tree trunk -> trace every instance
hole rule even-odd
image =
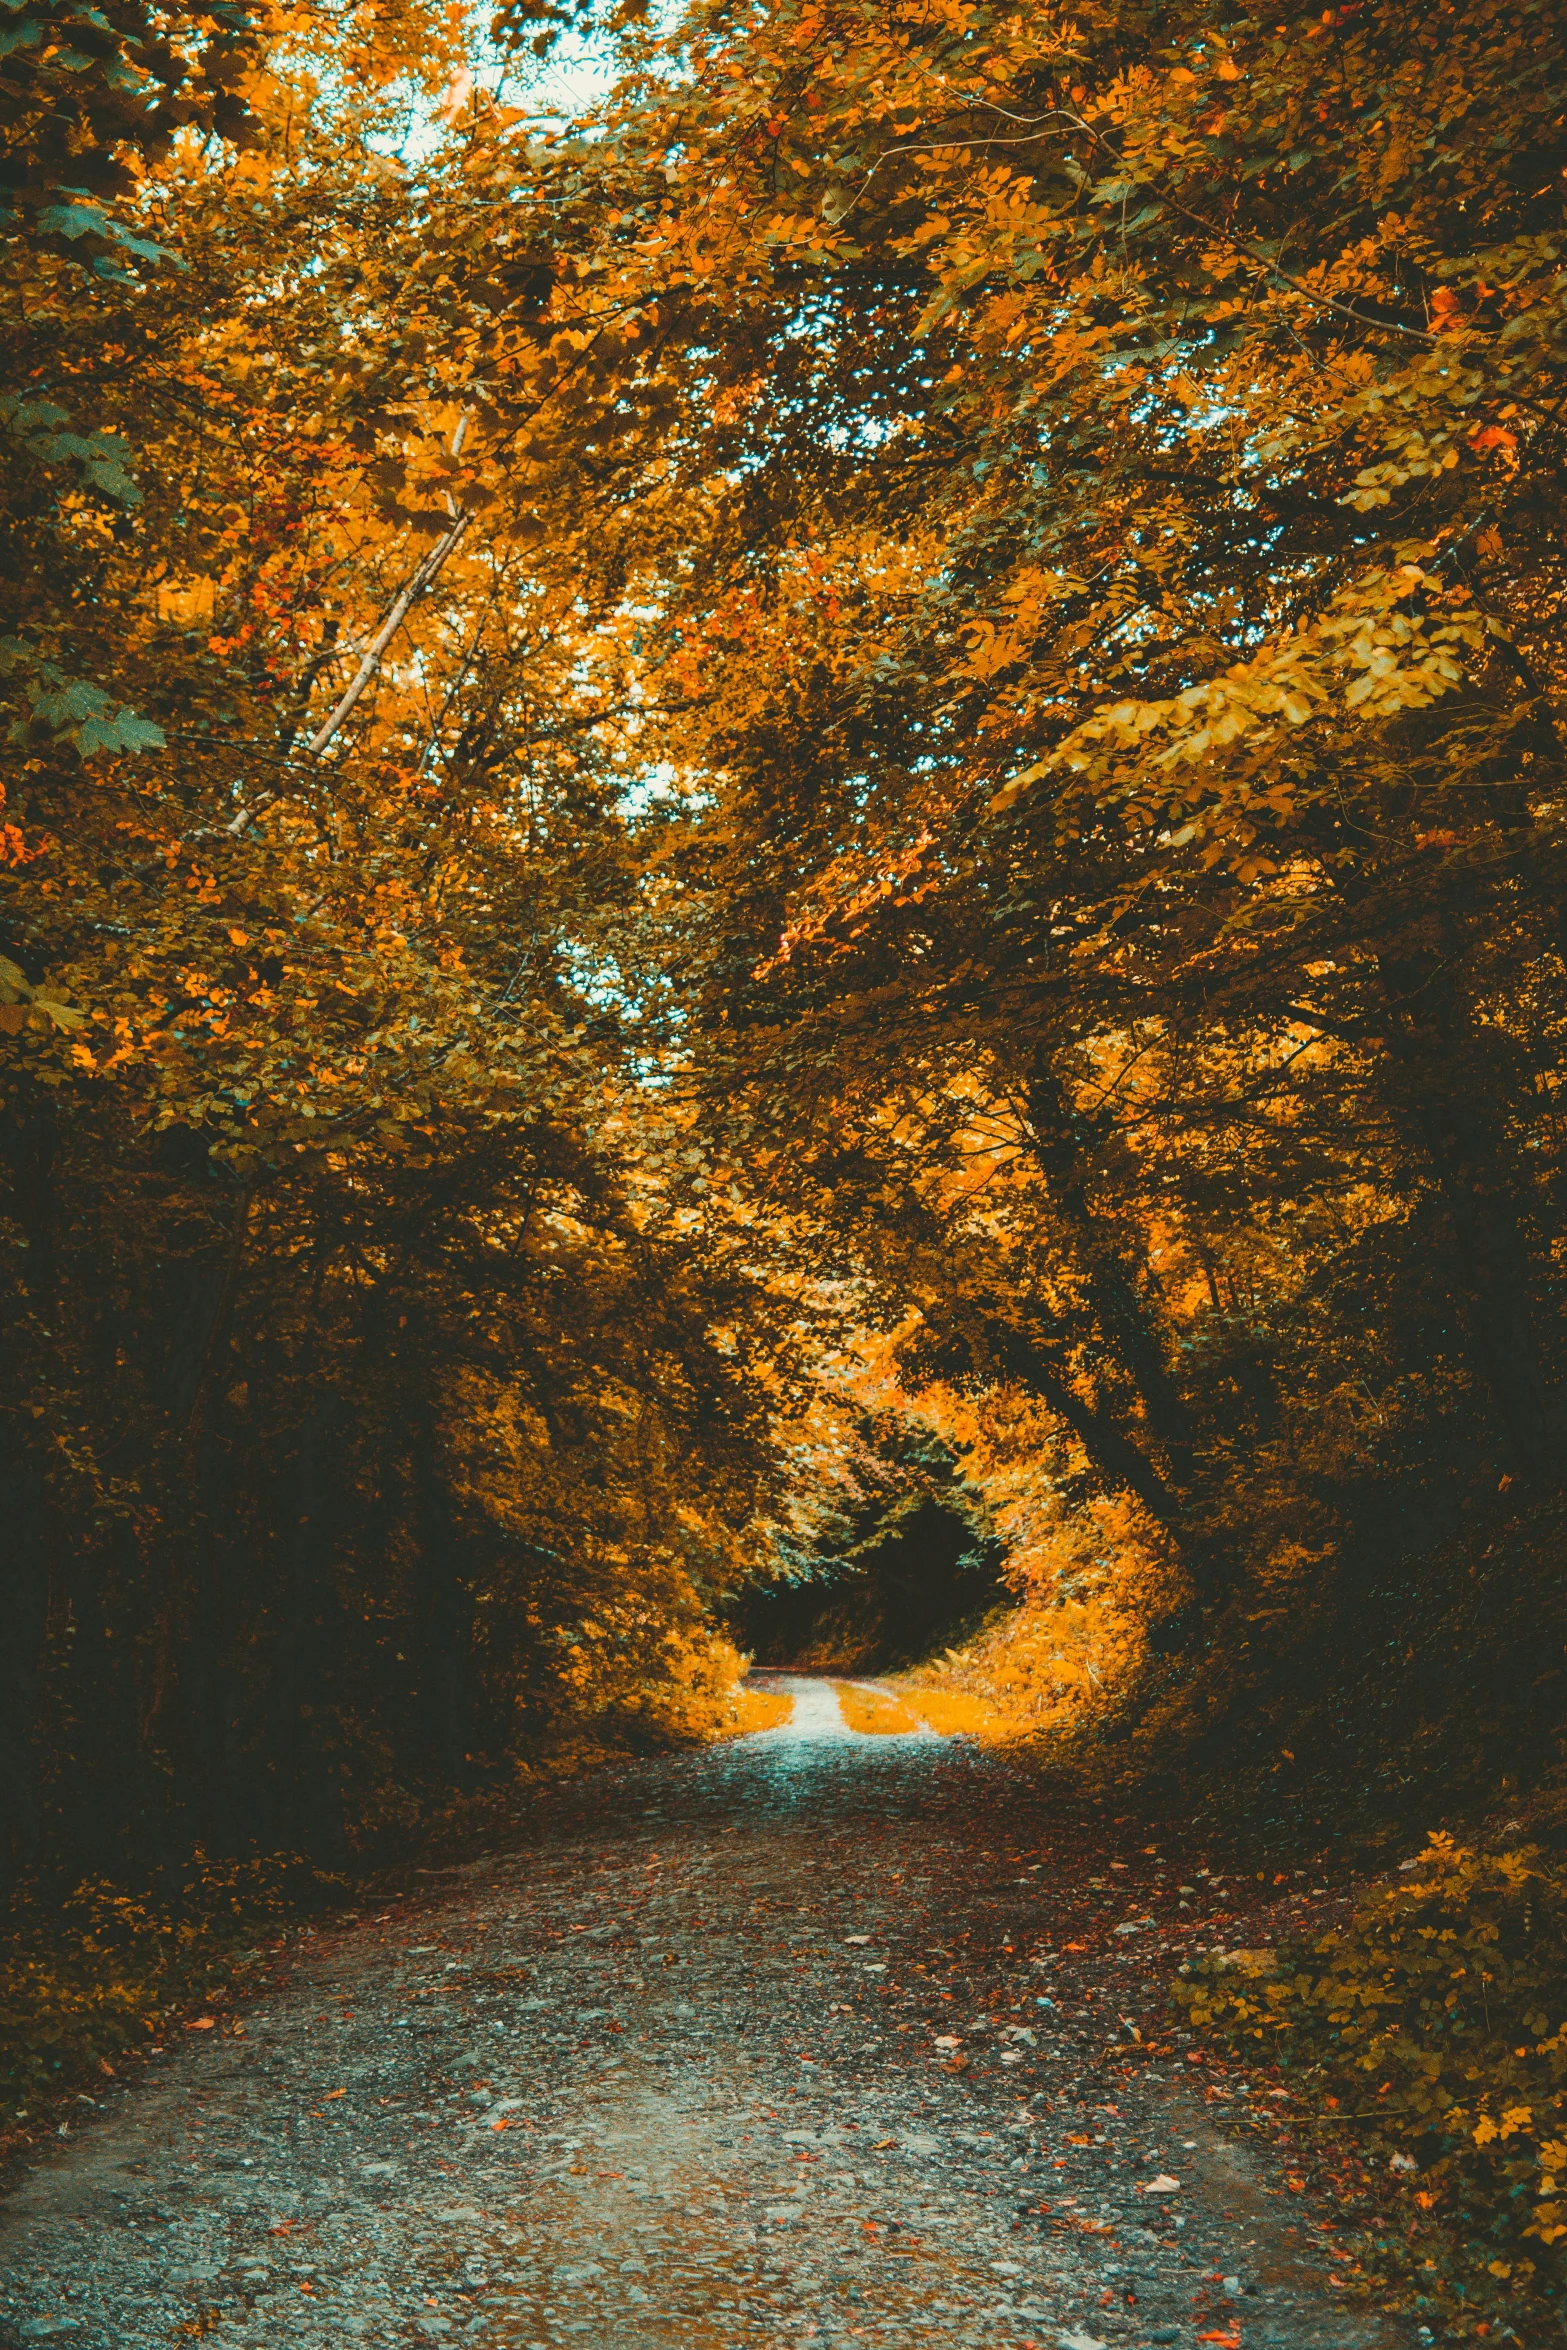
[[[340,1861],[346,1850],[342,1780],[334,1731],[334,1668],[341,1658],[341,1613],[333,1579],[338,1488],[330,1464],[336,1416],[329,1404],[315,1404],[299,1432],[295,1453],[283,1480],[276,1605],[278,1632],[272,1699],[274,1763],[280,1786],[281,1825],[285,1841],[301,1844],[323,1863]]]
[[[1548,1471],[1551,1449],[1546,1390],[1531,1314],[1532,1278],[1517,1205],[1500,1170],[1498,1140],[1482,1108],[1463,1103],[1426,1119],[1430,1157],[1437,1173],[1466,1287],[1474,1351],[1516,1473],[1535,1479]]]
[[[417,1503],[418,1571],[414,1596],[415,1636],[421,1661],[418,1689],[422,1758],[427,1771],[446,1788],[463,1788],[471,1781],[472,1651],[475,1608],[464,1570],[463,1546],[439,1469],[439,1439],[431,1414],[422,1412],[415,1431],[413,1468]]]
[[[5,1627],[0,1647],[0,1895],[8,1895],[38,1856],[41,1832],[41,1778],[38,1716],[48,1628],[49,1557],[46,1497],[41,1469],[23,1448],[9,1414],[0,1425],[0,1525],[5,1529],[0,1551],[0,1623]]]
[[[1078,1436],[1089,1459],[1111,1490],[1130,1490],[1164,1528],[1174,1530],[1181,1513],[1179,1496],[1147,1454],[1113,1418],[1085,1402],[1065,1376],[1052,1365],[1036,1339],[1009,1327],[996,1325],[987,1333],[999,1366],[1049,1405]]]
[[[1494,1416],[1514,1473],[1536,1478],[1548,1471],[1551,1448],[1546,1382],[1533,1326],[1531,1271],[1498,1101],[1516,1090],[1495,1064],[1503,1047],[1477,1032],[1443,965],[1434,969],[1388,961],[1381,968],[1390,1010],[1388,1041],[1406,1117],[1425,1150],[1447,1213],[1464,1290],[1475,1367],[1490,1395]]]
[[[1124,1236],[1107,1217],[1097,1214],[1088,1200],[1090,1132],[1076,1112],[1059,1077],[1047,1066],[1034,1068],[1026,1086],[1027,1114],[1037,1163],[1051,1186],[1051,1202],[1071,1229],[1091,1311],[1106,1350],[1118,1361],[1142,1401],[1150,1431],[1167,1456],[1172,1484],[1179,1487],[1190,1481],[1194,1433],[1187,1407],[1168,1371],[1162,1330],[1141,1292]]]

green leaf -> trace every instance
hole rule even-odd
[[[84,758],[101,752],[130,752],[165,747],[167,737],[157,723],[140,718],[124,704],[112,717],[92,717],[77,732],[77,747]]]
[[[164,746],[166,739],[160,726],[139,716],[122,702],[116,707],[108,691],[86,680],[67,678],[55,664],[44,659],[22,639],[0,639],[0,673],[31,669],[22,684],[29,712],[13,721],[6,739],[17,744],[50,737],[72,743],[84,759],[105,752],[131,752]]]
[[[134,235],[97,203],[77,202],[44,206],[35,217],[39,234],[60,236],[71,242],[89,236],[100,238],[140,257],[151,260],[172,260],[177,258],[169,249]]]
[[[51,402],[0,397],[0,421],[29,452],[45,464],[73,463],[80,467],[90,486],[127,508],[140,504],[143,496],[130,469],[130,447],[118,434],[108,431],[89,435],[62,428],[69,425],[68,413]]]

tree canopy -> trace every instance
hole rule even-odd
[[[1022,1592],[1070,1607],[1140,1720],[1189,1726],[1258,1649],[1277,1655],[1374,1547],[1419,1542],[1476,1493],[1553,1481],[1561,1444],[1563,127],[1559,11],[1525,2],[1233,15],[1215,7],[760,4],[472,16],[425,5],[74,8],[14,0],[0,70],[6,137],[3,658],[9,734],[0,933],[8,1348],[10,1868],[90,1844],[88,1780],[119,1779],[113,1838],[348,1838],[466,1788],[569,1721],[689,1727],[724,1680],[723,1595],[795,1561],[858,1506],[869,1410],[956,1449],[1005,1530]],[[588,25],[602,94],[566,120],[546,60],[564,22]],[[1080,1680],[1058,1637],[1039,1671]]]

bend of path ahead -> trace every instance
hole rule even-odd
[[[852,1734],[826,1683],[789,1679],[797,1710],[788,1727],[692,1755],[602,1772],[540,1806],[527,1847],[444,1872],[421,1898],[289,1937],[290,1975],[247,2010],[242,2037],[193,2034],[22,2183],[0,2227],[0,2343],[153,2350],[196,2336],[223,2350],[456,2342],[494,2350],[739,2350],[776,2343],[1082,2350],[1100,2344],[1395,2350],[1414,2330],[1336,2295],[1299,2206],[1217,2127],[1170,2061],[1127,2061],[1141,1973],[1113,1932],[1104,1832],[1054,1817],[1037,1783],[966,1742]]]

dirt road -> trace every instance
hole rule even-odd
[[[287,1980],[246,2010],[243,2037],[187,2031],[114,2106],[91,2111],[13,2197],[0,2222],[0,2345],[56,2341],[89,2350],[163,2350],[186,2339],[294,2350],[454,2341],[481,2347],[712,2350],[809,2342],[1085,2350],[1095,2344],[1394,2350],[1417,2336],[1335,2291],[1321,2223],[1226,2136],[1167,2038],[1153,2060],[1135,2046],[1158,1993],[1152,1951],[1184,1898],[1156,1856],[1118,1850],[1113,1831],[1057,1822],[1037,1787],[998,1758],[953,1741],[851,1735],[826,1684],[798,1680],[791,1726],[699,1754],[599,1774],[541,1808],[527,1846],[444,1874],[426,1897],[290,1936]]]

